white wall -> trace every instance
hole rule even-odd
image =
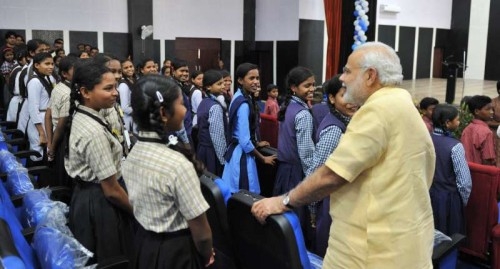
[[[377,20],[377,24],[384,25],[415,26],[422,27],[435,28],[450,29],[451,25],[452,0],[378,0]],[[380,12],[380,6],[384,4],[396,5],[402,10],[396,14],[392,13]]]
[[[178,37],[220,38],[227,40],[243,40],[243,0],[211,0],[207,1],[193,0],[153,0],[153,13],[154,39],[174,39]]]
[[[287,40],[298,40],[299,28],[299,0],[256,0],[256,11],[255,40],[260,41]]]
[[[322,0],[299,0],[299,19],[318,20],[325,20],[324,1]]]
[[[469,26],[468,48],[467,63],[466,61],[468,67],[464,76],[468,79],[484,79],[487,43],[490,8],[490,0],[474,0],[474,5],[471,5],[470,21]],[[463,59],[462,55],[459,59]]]
[[[58,30],[91,31],[115,32],[128,33],[127,1],[121,0],[88,0],[84,1],[64,0],[40,0],[36,1],[28,0],[0,0],[0,29],[21,29],[44,30]]]

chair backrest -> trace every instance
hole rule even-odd
[[[265,197],[269,197],[272,196],[276,178],[277,165],[273,166],[259,162],[256,162],[259,181],[261,192],[260,194]],[[277,155],[277,149],[272,147],[264,147],[257,150],[264,156]]]
[[[216,268],[234,268],[234,254],[228,225],[226,203],[231,195],[229,187],[224,181],[213,174],[206,172],[200,177],[202,194],[210,207],[206,213],[212,232],[213,244],[216,255]]]
[[[1,237],[0,244],[0,265],[4,265],[5,268],[25,268],[24,263],[20,258],[20,256],[16,248],[13,237],[8,224],[5,220],[0,218],[0,239]]]
[[[230,197],[228,204],[228,219],[235,250],[235,255],[239,268],[258,268],[289,269],[302,268],[307,269],[311,267],[305,246],[303,240],[302,232],[299,225],[293,227],[291,223],[295,220],[298,224],[297,216],[291,212],[280,215],[275,215],[268,217],[264,225],[260,224],[252,214],[250,210],[253,203],[263,197],[243,190]]]
[[[465,216],[467,232],[465,244],[459,249],[463,252],[485,260],[488,260],[489,244],[494,226],[498,224],[498,215],[497,196],[499,187],[500,173],[500,169],[495,167],[477,164],[473,163],[469,163],[472,180],[472,188],[468,203],[465,209]]]
[[[261,113],[260,116],[261,120],[260,125],[260,136],[261,140],[269,142],[271,147],[277,148],[278,144],[279,123],[276,117],[274,117],[270,115]]]
[[[14,206],[11,201],[9,195],[1,182],[0,185],[0,219],[5,220],[9,227],[14,241],[15,246],[26,268],[36,268],[36,259],[35,254],[33,250],[28,243],[24,237],[22,233],[22,227],[20,222],[16,215]],[[0,240],[4,240],[1,237]]]

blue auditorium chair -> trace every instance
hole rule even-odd
[[[3,265],[3,267],[9,269],[9,268],[22,269],[26,268],[18,252],[8,224],[4,219],[0,218],[0,265]]]
[[[300,226],[298,218],[293,212],[286,212],[285,214],[268,216],[265,224],[259,223],[250,211],[254,202],[262,198],[262,196],[243,190],[232,195],[227,204],[228,216],[229,225],[233,242],[237,267],[244,269],[248,268],[277,269],[308,269],[321,268],[322,264],[322,259],[306,250],[303,235]]]
[[[213,174],[206,171],[200,178],[202,194],[210,207],[206,213],[212,232],[214,250],[216,254],[215,263],[212,268],[229,269],[236,268],[234,262],[234,254],[228,225],[226,204],[231,195],[229,187],[224,181]]]

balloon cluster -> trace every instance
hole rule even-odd
[[[353,50],[360,45],[367,41],[366,31],[368,30],[369,22],[367,14],[369,10],[369,4],[367,0],[355,0],[355,8],[354,15],[356,18],[354,22],[354,28],[355,26],[354,35],[354,43],[352,46]]]

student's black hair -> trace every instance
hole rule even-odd
[[[77,53],[79,58],[80,58],[83,53],[85,53],[90,57],[89,53],[87,51],[83,50],[84,51],[80,51]]]
[[[84,60],[79,60],[75,63],[72,84],[71,82],[70,105],[69,115],[65,127],[64,135],[65,143],[65,156],[69,156],[69,140],[70,136],[73,117],[77,107],[76,102],[83,105],[84,101],[81,92],[81,88],[85,88],[89,91],[93,91],[94,87],[98,84],[102,82],[103,76],[106,73],[111,72],[106,66],[101,63],[97,63],[91,59],[82,59]]]
[[[259,69],[257,65],[250,63],[242,63],[237,67],[235,77],[236,75],[236,81],[239,86],[243,85],[239,84],[238,80],[240,79],[244,79],[247,74],[252,70]],[[249,94],[245,92],[245,90],[241,86],[241,90],[244,97],[246,98],[250,98],[251,104],[252,109],[255,114],[258,114],[259,110],[259,106],[254,97],[253,94]]]
[[[330,112],[346,125],[349,123],[345,120],[345,116],[341,116],[341,113],[336,109],[335,104],[331,104],[329,100],[329,95],[331,95],[335,97],[338,93],[343,87],[343,83],[340,79],[341,74],[337,74],[329,80],[325,81],[322,85],[322,89],[324,93],[328,96],[328,99],[327,104],[330,110]]]
[[[77,58],[73,57],[63,57],[60,62],[59,65],[59,75],[62,81],[66,80],[63,74],[64,73],[68,73],[71,68],[74,67],[75,63],[77,62]]]
[[[278,86],[274,84],[270,84],[268,85],[267,85],[266,89],[268,94],[270,92],[274,89],[278,89]]]
[[[190,80],[194,79],[201,74],[202,74],[204,73],[200,70],[195,70],[191,72],[190,76]]]
[[[439,103],[439,102],[436,98],[430,97],[424,97],[420,102],[419,104],[419,108],[423,110],[426,110],[429,106],[434,105],[440,104]]]
[[[7,53],[8,52],[12,52],[13,56],[14,54],[13,60],[15,60],[15,56],[14,51],[12,48],[5,48],[2,52],[1,50],[1,55],[2,61],[5,61],[5,56]]]
[[[219,70],[221,74],[223,77],[224,78],[232,75],[227,70],[223,69],[224,70]]]
[[[435,108],[432,116],[432,120],[434,128],[440,128],[444,131],[450,131],[452,130],[447,130],[446,125],[446,121],[451,121],[456,118],[459,114],[459,112],[457,108],[452,105],[448,104],[437,104]]]
[[[64,51],[65,52],[64,48],[59,48],[55,50],[55,54],[58,55],[60,51]]]
[[[137,68],[136,73],[137,73],[142,76],[143,75],[145,75],[142,72],[142,68],[144,68],[148,62],[153,62],[155,61],[151,58],[144,58],[137,64]]]
[[[62,38],[57,38],[54,40],[54,44],[63,44],[64,42]]]
[[[131,105],[133,110],[132,115],[134,121],[137,125],[139,131],[143,131],[156,132],[161,138],[166,145],[168,143],[167,132],[164,128],[161,120],[160,109],[163,107],[168,114],[173,116],[175,112],[174,102],[181,96],[181,90],[177,84],[172,80],[164,76],[156,74],[152,74],[147,76],[141,77],[133,87],[131,98]],[[171,148],[183,154],[192,163],[198,175],[203,174],[204,166],[200,161],[196,160],[194,153],[192,151],[178,145],[170,146]],[[162,100],[157,96],[160,94]]]
[[[125,83],[129,86],[130,90],[132,86],[136,81],[137,79],[135,67],[133,64],[133,61],[127,58],[120,60],[120,64],[122,68],[122,78],[120,82],[121,83]],[[125,63],[128,62],[132,63],[132,66],[134,66],[134,72],[130,78],[125,77],[124,73],[123,72],[123,64]],[[131,82],[130,80],[131,78]]]
[[[62,57],[56,54],[56,55],[53,56],[54,65],[56,65],[57,58],[58,59],[62,58]]]
[[[210,86],[222,79],[224,78],[219,70],[211,69],[204,73],[203,80],[203,87],[207,93],[208,92],[210,91],[205,87]]]
[[[4,38],[5,40],[9,38],[11,36],[17,37],[17,36],[16,32],[12,31],[7,31],[4,36]]]
[[[185,60],[179,59],[175,58],[177,59],[172,60],[171,63],[171,67],[172,71],[174,71],[178,69],[179,68],[183,67],[187,67],[188,65],[188,64]]]
[[[161,74],[164,75],[167,68],[171,69],[170,70],[170,73],[169,73],[171,76],[171,72],[172,68],[168,66],[163,66],[161,69]]]
[[[52,83],[49,83],[50,79],[49,76],[44,75],[38,72],[39,71],[35,68],[35,64],[39,64],[44,61],[44,60],[49,58],[52,59],[52,55],[50,53],[46,52],[36,54],[33,58],[33,70],[38,77],[40,82],[45,88],[50,96],[51,96],[51,92],[53,88],[53,87]]]
[[[472,97],[467,101],[468,108],[471,114],[472,112],[473,116],[475,111],[477,109],[481,109],[492,102],[492,100],[490,97],[483,95],[476,95]]]
[[[14,57],[17,62],[21,61],[23,58],[27,58],[28,56],[28,52],[25,50],[20,50],[15,53],[15,57]]]
[[[496,85],[497,87],[497,91],[500,90],[500,80],[498,80]]]
[[[298,86],[310,77],[314,75],[310,69],[301,66],[297,66],[289,71],[286,78],[285,83],[287,90],[286,98],[284,104],[282,105],[278,114],[278,121],[284,121],[287,108],[291,100],[293,94],[294,94],[292,90],[292,86]]]
[[[43,44],[47,44],[46,42],[40,39],[32,39],[27,42],[27,47],[28,53],[35,52],[39,46]]]

